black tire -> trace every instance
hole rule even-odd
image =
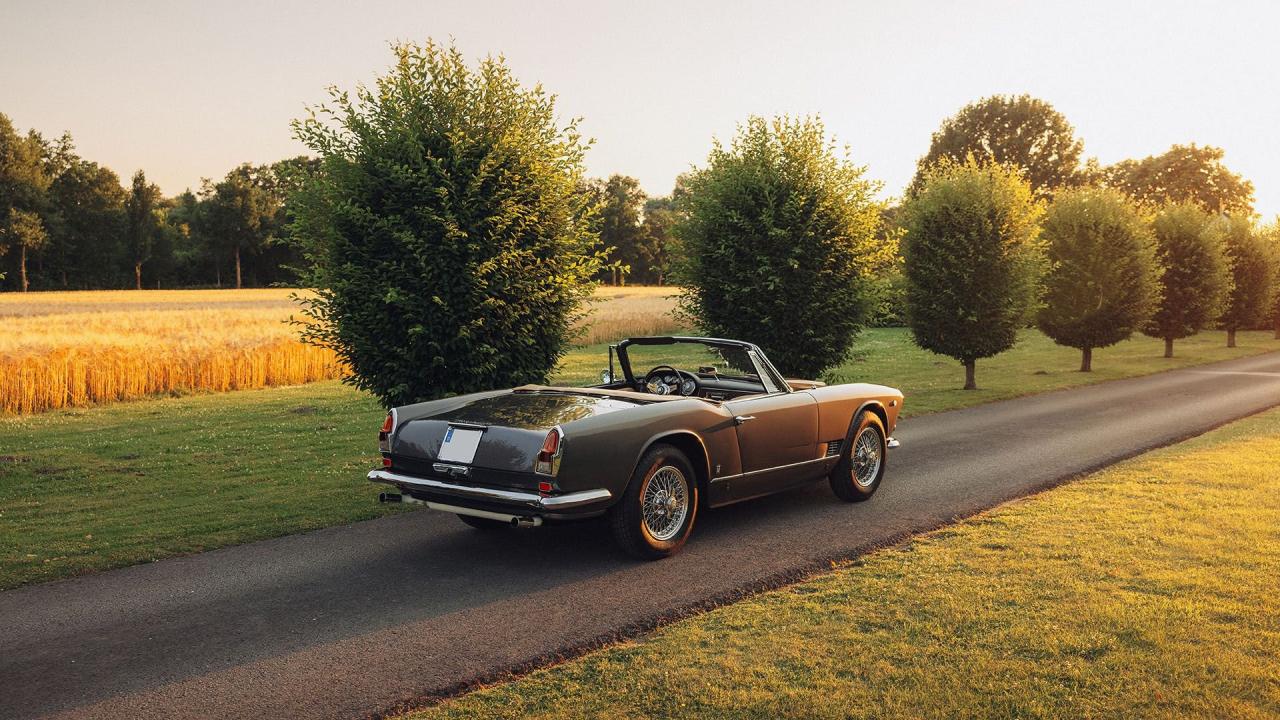
[[[887,434],[882,421],[874,412],[867,410],[854,418],[839,461],[828,477],[834,495],[847,502],[861,502],[870,499],[878,488],[885,473],[887,462]],[[865,443],[869,443],[874,439],[878,454],[871,458],[864,444],[860,462],[856,460],[860,439]],[[873,458],[879,461],[873,472],[865,463]],[[859,472],[864,474],[860,481]]]
[[[457,517],[465,524],[475,529],[490,532],[506,530],[513,528],[510,523],[499,520],[468,515],[458,514]]]
[[[610,510],[608,519],[615,540],[627,553],[638,558],[651,560],[671,556],[683,547],[693,528],[699,504],[699,497],[697,477],[690,462],[683,452],[669,445],[655,444],[642,456],[621,499]],[[650,499],[658,503],[662,497],[670,497],[663,488],[679,486],[684,490],[683,512],[681,517],[669,515],[656,521],[668,520],[676,524],[656,531],[645,520],[644,499],[655,477],[668,469],[676,472],[664,472]],[[679,506],[678,497],[672,504]]]

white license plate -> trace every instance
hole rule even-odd
[[[473,462],[480,440],[483,434],[483,430],[467,429],[450,426],[446,432],[437,459],[444,462],[451,462],[469,464]]]

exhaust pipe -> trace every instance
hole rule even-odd
[[[512,526],[517,528],[524,527],[533,527],[541,525],[540,518],[535,518],[520,516],[513,516],[511,520]]]
[[[396,493],[380,492],[377,500],[382,504],[391,503],[400,503],[404,500],[401,494]]]

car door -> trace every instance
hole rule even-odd
[[[731,480],[728,492],[734,499],[743,499],[781,490],[811,479],[820,467],[818,451],[818,413],[816,400],[808,393],[780,391],[774,393],[727,401],[723,405],[734,416],[743,474]]]

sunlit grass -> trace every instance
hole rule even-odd
[[[1273,718],[1280,715],[1280,610],[1280,463],[1280,411],[1272,411],[1185,443],[1139,457],[1093,476],[871,555],[825,575],[667,626],[651,635],[446,702],[411,718],[606,718],[610,717],[969,718]]]

